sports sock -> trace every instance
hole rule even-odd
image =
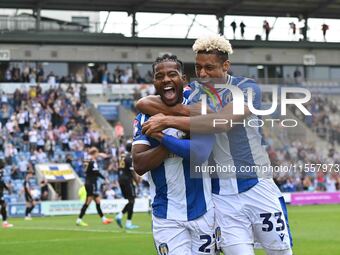
[[[102,218],[104,216],[101,209],[100,203],[96,204],[96,207],[98,215]]]
[[[82,219],[85,214],[86,211],[88,206],[85,202],[81,210],[79,215],[79,219]]]

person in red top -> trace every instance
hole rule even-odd
[[[269,34],[271,30],[271,28],[267,20],[264,20],[263,24],[263,28],[265,31],[266,37],[266,41],[270,40],[269,39]]]

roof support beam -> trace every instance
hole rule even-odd
[[[132,15],[132,25],[131,30],[132,28],[131,33],[132,37],[136,37],[137,35],[136,29],[137,23],[136,16],[136,12],[133,12]]]
[[[302,28],[303,40],[306,41],[307,41],[308,37],[307,38],[308,24],[308,15],[306,14],[302,17],[304,17],[304,27]]]
[[[185,38],[188,38],[188,36],[192,27],[195,22],[197,15],[195,15],[193,20],[192,21],[192,22],[189,27],[186,34]]]
[[[111,13],[110,11],[109,11],[106,17],[104,24],[102,28],[101,33],[103,33],[105,28],[106,28],[107,22]]]
[[[36,31],[40,31],[41,17],[41,7],[39,6],[34,10],[33,11],[34,15],[35,13],[36,18],[36,22],[35,27]]]

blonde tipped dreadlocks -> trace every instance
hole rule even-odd
[[[217,51],[222,53],[229,54],[228,55],[233,53],[232,47],[230,43],[227,39],[220,35],[212,35],[214,36],[209,36],[198,38],[195,42],[193,46],[193,50],[196,54],[204,51],[206,52],[210,52]]]

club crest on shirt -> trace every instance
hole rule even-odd
[[[221,237],[221,228],[219,227],[218,226],[215,230],[215,237],[216,241],[220,241]]]
[[[161,243],[159,246],[159,251],[160,255],[168,255],[169,251],[168,246],[166,243]]]
[[[138,127],[139,121],[135,119],[133,123],[134,130],[133,131],[133,136],[135,137],[138,131]]]

